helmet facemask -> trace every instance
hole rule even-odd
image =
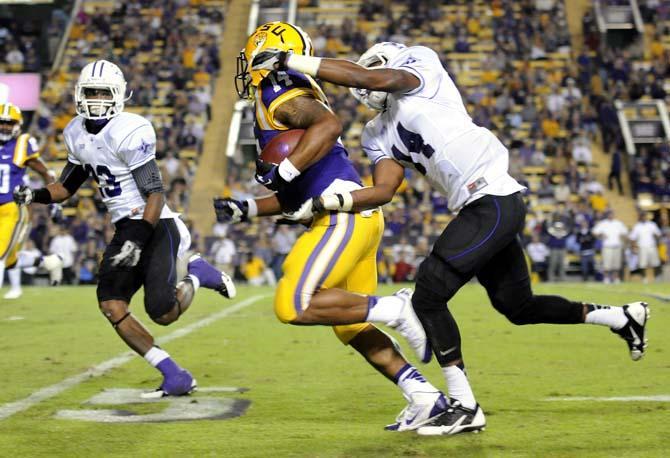
[[[244,49],[242,50],[237,58],[237,72],[235,78],[235,85],[239,98],[250,98],[252,95],[251,91],[252,83],[252,79],[250,74],[248,71],[249,63],[246,57]]]

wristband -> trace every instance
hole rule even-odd
[[[299,176],[301,172],[292,164],[288,158],[284,158],[281,162],[278,167],[278,173],[286,182],[290,182],[294,179]]]
[[[307,56],[302,55],[298,54],[290,54],[286,60],[286,66],[289,68],[299,72],[305,74],[316,77],[322,59],[317,57]]]
[[[352,210],[353,206],[353,198],[350,192],[345,192],[332,195],[322,196],[323,203],[323,207],[327,210],[331,210],[342,211],[348,212]]]
[[[50,193],[47,188],[41,188],[33,191],[33,197],[32,202],[43,204],[51,204],[53,201]]]
[[[252,218],[258,215],[258,208],[255,199],[246,199],[245,203],[246,202],[248,206],[247,214],[247,218]]]

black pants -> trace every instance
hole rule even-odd
[[[419,267],[413,303],[416,312],[424,327],[439,362],[443,366],[462,358],[460,347],[460,336],[457,325],[447,306],[448,302],[465,283],[475,276],[486,290],[493,307],[516,325],[540,323],[578,323],[583,321],[583,305],[557,296],[536,296],[532,293],[528,269],[519,236],[524,226],[526,207],[519,192],[508,196],[485,196],[466,206],[442,233],[436,242],[431,253]]]
[[[176,292],[175,287],[177,279],[176,266],[176,261],[180,240],[180,233],[173,218],[166,218],[159,221],[151,237],[142,251],[139,263],[134,267],[113,267],[110,259],[119,252],[124,240],[124,229],[129,221],[125,219],[121,220],[115,224],[116,230],[114,237],[106,249],[101,262],[97,292],[98,301],[115,300],[122,300],[129,303],[132,297],[140,287],[144,285],[144,298],[145,310],[152,319],[158,318],[169,312],[176,303]]]

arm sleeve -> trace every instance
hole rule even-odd
[[[142,194],[146,196],[152,193],[163,193],[164,191],[161,174],[157,164],[155,160],[152,160],[132,170],[132,174],[139,190]]]
[[[89,174],[80,164],[76,164],[72,162],[69,159],[61,173],[59,180],[68,191],[73,196],[79,188],[86,180]]]
[[[380,147],[374,136],[373,129],[368,123],[364,129],[361,138],[361,147],[364,152],[373,164],[375,164],[381,160],[386,159],[392,159],[386,155]]]
[[[397,62],[393,63],[392,68],[406,71],[411,73],[419,79],[420,83],[418,87],[406,93],[408,95],[418,95],[429,98],[434,96],[438,89],[444,73],[444,70],[437,54],[431,49],[421,46],[411,47],[397,58]]]
[[[148,122],[137,127],[133,130],[120,142],[117,154],[121,161],[128,165],[131,171],[155,159],[156,151],[156,135],[152,126]]]

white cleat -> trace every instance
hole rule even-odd
[[[459,401],[451,399],[449,408],[442,414],[424,426],[418,428],[416,432],[420,435],[432,436],[441,435],[452,435],[465,432],[472,432],[477,433],[485,429],[486,421],[484,413],[480,406],[477,404],[474,409],[468,409],[462,406]]]
[[[4,295],[4,299],[18,299],[22,294],[22,289],[20,288],[16,289],[12,288]]]
[[[398,331],[407,341],[421,362],[428,363],[432,357],[432,350],[423,327],[415,313],[412,304],[412,300],[413,290],[409,288],[403,288],[395,293],[394,296],[399,297],[403,302],[399,317],[395,320],[389,323],[388,326]]]
[[[405,396],[409,403],[399,414],[396,418],[396,422],[383,428],[388,431],[413,431],[435,419],[447,410],[449,405],[443,393],[439,391],[434,392],[418,392],[414,393],[410,396]]]
[[[52,255],[44,256],[42,260],[42,264],[44,268],[48,271],[50,279],[50,284],[53,286],[59,285],[62,279],[63,262],[60,256],[54,254]]]
[[[647,346],[646,329],[646,324],[650,316],[650,312],[648,304],[644,302],[634,302],[623,306],[624,313],[628,320],[627,324],[622,328],[618,330],[611,330],[625,340],[629,348],[631,358],[634,362],[640,360],[644,355],[645,350]]]

